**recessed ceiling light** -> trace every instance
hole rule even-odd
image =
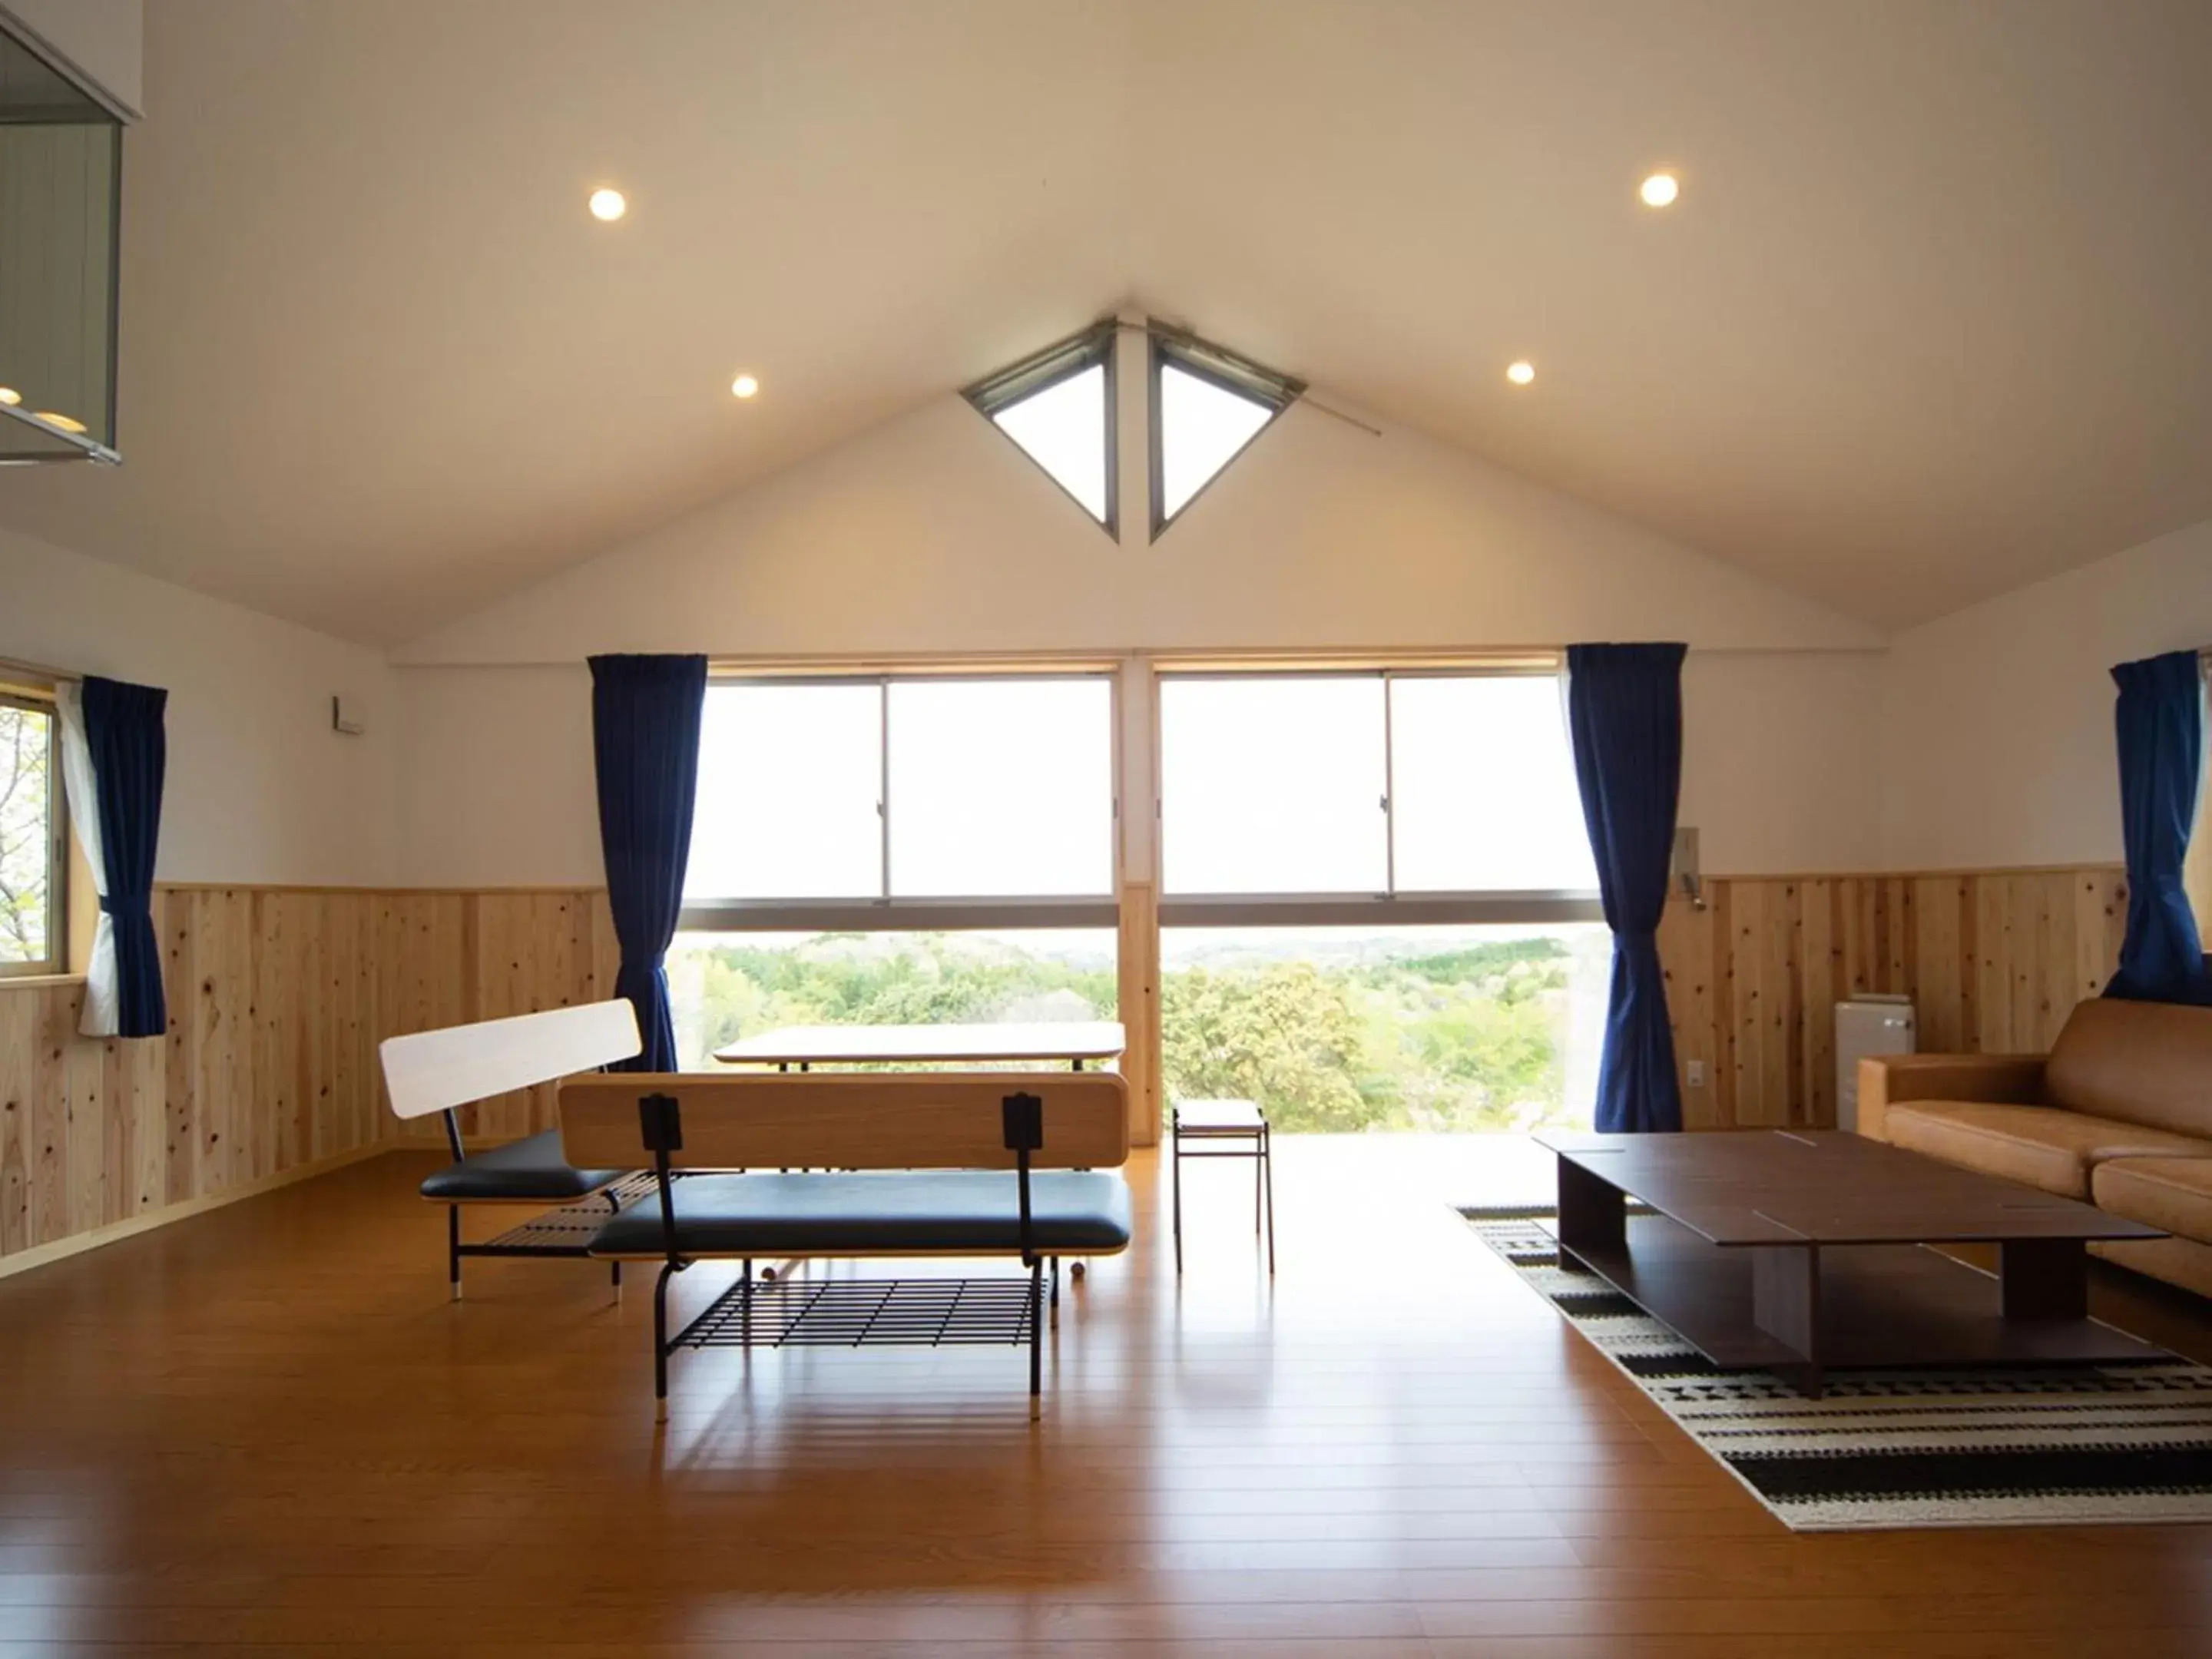
[[[0,404],[12,406],[20,404],[22,400],[21,394],[12,387],[0,386]]]
[[[748,399],[755,396],[760,389],[757,379],[749,373],[738,374],[732,382],[731,389],[733,395],[741,399]]]
[[[1511,363],[1505,372],[1509,380],[1517,386],[1527,386],[1532,383],[1536,375],[1533,364],[1524,359]]]
[[[1660,172],[1645,177],[1639,188],[1639,194],[1644,203],[1651,207],[1661,208],[1672,204],[1677,198],[1679,192],[1679,181],[1672,173]]]
[[[39,420],[64,431],[74,434],[83,434],[87,429],[85,423],[66,415],[46,411],[37,411],[36,416]]]
[[[628,210],[626,198],[622,191],[610,187],[602,187],[592,191],[588,198],[587,206],[592,216],[600,222],[611,222],[621,219]]]

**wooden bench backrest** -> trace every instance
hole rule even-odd
[[[416,1118],[594,1068],[641,1053],[641,1044],[633,1007],[627,999],[617,1000],[393,1036],[381,1042],[380,1052],[392,1109],[400,1119]]]
[[[652,1162],[641,1130],[639,1101],[648,1095],[669,1096],[678,1103],[683,1146],[670,1156],[673,1168],[1012,1169],[1017,1158],[1006,1146],[1003,1103],[1010,1094],[1030,1094],[1042,1102],[1043,1141],[1030,1160],[1033,1168],[1107,1168],[1124,1164],[1128,1156],[1127,1089],[1124,1079],[1114,1072],[996,1072],[621,1074],[573,1078],[560,1087],[559,1105],[565,1158],[578,1168],[629,1167]]]

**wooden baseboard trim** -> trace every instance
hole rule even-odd
[[[184,1200],[118,1221],[0,1257],[0,1279],[25,1272],[234,1203],[313,1178],[402,1148],[391,1141],[378,1141],[239,1185]]]

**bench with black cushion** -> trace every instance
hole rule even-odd
[[[571,1203],[612,1184],[629,1171],[612,1169],[577,1170],[568,1164],[562,1150],[560,1133],[556,1128],[493,1148],[463,1154],[459,1161],[432,1174],[421,1183],[421,1196],[434,1201],[450,1203],[533,1201],[549,1203]]]
[[[1056,1311],[1059,1258],[1115,1255],[1132,1242],[1130,1194],[1118,1170],[1128,1155],[1127,1084],[1115,1073],[978,1073],[629,1074],[573,1079],[561,1087],[564,1152],[578,1164],[635,1160],[653,1164],[653,1189],[599,1226],[588,1248],[595,1257],[662,1260],[655,1291],[654,1375],[657,1411],[665,1417],[668,1358],[682,1347],[887,1342],[1027,1344],[1032,1418],[1039,1413],[1047,1264]],[[753,1278],[753,1257],[1016,1257],[1027,1279],[789,1279],[765,1286]],[[743,1275],[672,1337],[667,1333],[670,1280],[706,1257],[741,1261]]]
[[[421,1182],[423,1199],[447,1206],[449,1293],[460,1297],[462,1258],[468,1255],[585,1257],[590,1229],[557,1209],[602,1194],[610,1212],[620,1208],[619,1183],[632,1168],[574,1167],[564,1154],[558,1129],[471,1153],[464,1145],[457,1111],[466,1105],[635,1055],[641,1048],[634,1011],[627,1000],[618,1000],[389,1037],[380,1047],[391,1109],[404,1121],[440,1115],[453,1162]],[[557,1208],[482,1243],[463,1243],[460,1212],[465,1205],[550,1205]],[[611,1273],[619,1286],[618,1263]]]
[[[835,1173],[692,1175],[672,1186],[674,1240],[680,1255],[715,1257],[986,1255],[1021,1254],[1023,1244],[1018,1183],[1006,1172],[928,1170]],[[1039,1172],[1030,1176],[1030,1249],[1049,1256],[1109,1254],[1126,1249],[1131,1239],[1130,1196],[1121,1176],[1091,1170]],[[663,1256],[670,1236],[656,1202],[636,1203],[602,1225],[588,1247],[594,1256],[641,1258]]]

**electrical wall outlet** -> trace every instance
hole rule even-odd
[[[1686,1083],[1688,1087],[1694,1090],[1705,1088],[1706,1080],[1706,1068],[1705,1060],[1692,1059],[1686,1063]]]

